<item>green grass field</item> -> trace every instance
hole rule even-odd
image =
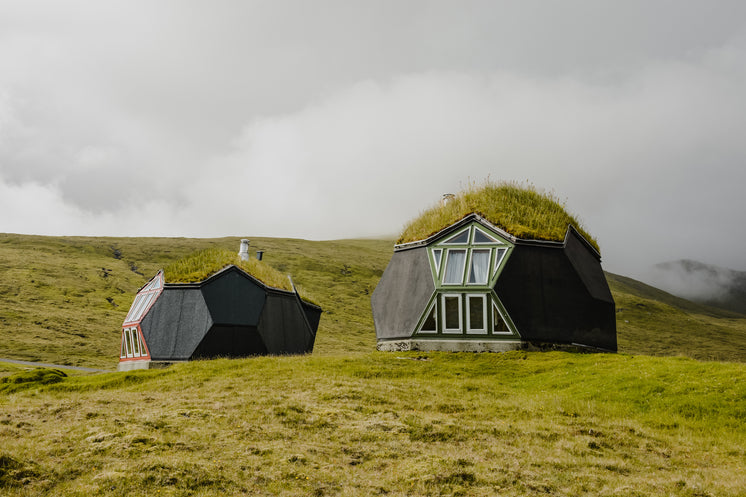
[[[252,248],[265,250],[265,262],[300,284],[324,308],[314,354],[306,356],[199,361],[157,370],[123,373],[85,374],[69,370],[60,373],[0,362],[0,495],[312,495],[497,495],[746,496],[746,317],[694,304],[621,276],[607,275],[617,304],[620,354],[514,352],[505,354],[377,353],[369,298],[392,253],[393,240],[312,241],[252,238]],[[204,247],[237,250],[239,239],[68,238],[0,234],[0,357],[115,369],[122,322],[137,289],[163,266]]]

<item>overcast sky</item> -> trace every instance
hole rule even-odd
[[[63,1],[0,1],[0,232],[65,235],[270,236],[324,239],[397,234],[405,223],[446,193],[483,179],[527,181],[554,192],[599,240],[605,269],[639,277],[650,264],[686,257],[746,271],[746,2],[739,1],[399,1]]]

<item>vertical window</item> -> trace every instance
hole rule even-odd
[[[122,334],[121,345],[120,358],[125,358],[127,354],[126,347],[126,331],[123,330]]]
[[[432,303],[433,304],[422,326],[420,331],[424,332],[428,332],[437,333],[437,321],[436,323],[437,315],[437,301]]]
[[[442,251],[442,249],[436,249],[432,251],[433,256],[435,268],[436,277],[437,276],[439,275],[441,259]]]
[[[462,284],[463,280],[466,255],[466,249],[450,249],[447,253],[445,272],[443,280],[443,284],[458,285]]]
[[[128,329],[125,329],[123,334],[124,334],[125,339],[126,351],[126,356],[128,357],[132,357],[132,351],[131,336]]]
[[[132,335],[133,353],[134,357],[139,357],[140,355],[139,339],[138,335],[137,328],[130,328],[130,330],[129,330]]]
[[[496,251],[494,270],[496,272],[500,265],[504,257],[507,252],[507,248],[498,248]]]
[[[444,294],[442,297],[443,321],[443,333],[461,333],[462,312],[461,305],[461,294]]]
[[[486,319],[487,315],[486,310],[486,295],[475,295],[469,294],[467,297],[467,333],[487,333]]]
[[[488,283],[489,269],[490,249],[472,249],[471,258],[469,266],[469,275],[467,280],[469,284],[479,284],[483,285]]]

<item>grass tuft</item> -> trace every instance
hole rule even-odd
[[[202,281],[229,265],[235,265],[269,286],[285,290],[292,291],[292,287],[286,275],[257,259],[241,260],[235,252],[228,250],[216,248],[208,248],[194,253],[165,267],[163,272],[166,283],[192,283]]]
[[[481,186],[472,183],[445,205],[440,203],[426,210],[406,225],[397,242],[400,244],[425,239],[470,214],[476,213],[518,238],[554,241],[563,241],[569,225],[573,225],[595,249],[600,251],[597,241],[586,232],[575,217],[566,212],[564,202],[552,193],[537,189],[534,185],[528,184],[523,185],[513,182],[496,182],[487,181]]]

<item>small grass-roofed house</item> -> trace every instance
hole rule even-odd
[[[481,188],[473,187],[426,211],[406,227],[395,246],[392,258],[372,296],[371,300],[379,350],[501,351],[534,346],[577,346],[612,351],[617,350],[615,305],[601,266],[598,245],[552,195],[511,183],[487,183]]]
[[[302,354],[312,352],[322,309],[301,297],[290,280],[263,262],[255,259],[243,260],[235,253],[225,250],[209,249],[197,253],[161,270],[139,290],[122,327],[119,370],[144,369],[155,365],[195,359],[222,357],[244,357],[258,355]]]

